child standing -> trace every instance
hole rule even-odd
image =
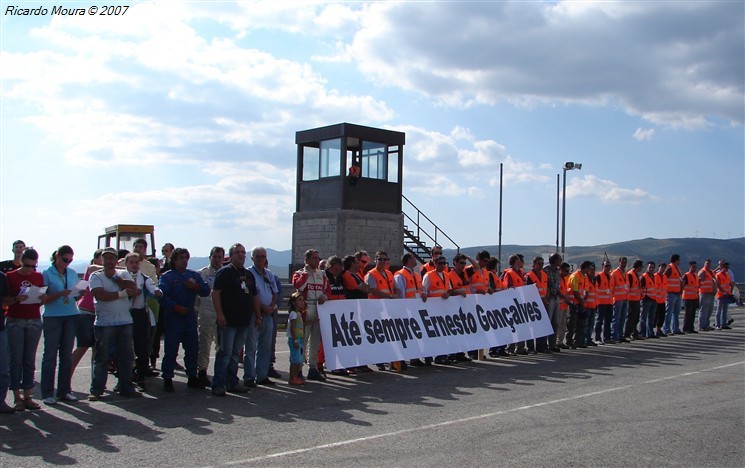
[[[288,342],[290,353],[289,385],[304,385],[305,381],[302,376],[303,358],[303,347],[304,325],[307,307],[304,298],[300,292],[296,292],[291,295],[287,330]]]

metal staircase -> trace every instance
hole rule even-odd
[[[402,195],[404,203],[402,205],[402,212],[404,216],[404,249],[415,256],[422,263],[427,263],[431,258],[431,248],[435,245],[442,245],[441,239],[447,239],[450,244],[454,245],[459,254],[460,249],[458,244],[456,243],[446,234],[429,218],[410,201],[406,196]]]

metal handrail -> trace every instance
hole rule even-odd
[[[402,194],[403,199],[416,210],[416,220],[412,218],[409,214],[402,210],[405,217],[415,224],[416,228],[416,236],[421,239],[422,233],[436,245],[440,245],[437,239],[439,233],[451,242],[455,247],[459,254],[460,249],[459,245],[449,236],[443,231],[425,214],[404,195]],[[428,232],[421,227],[421,219],[422,217],[431,224],[434,229],[434,237]]]

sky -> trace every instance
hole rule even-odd
[[[738,1],[551,2],[433,1],[372,2],[262,1],[246,2],[158,1],[106,2],[129,7],[122,15],[66,16],[52,13],[52,7],[89,8],[98,2],[0,1],[0,258],[10,258],[12,241],[22,239],[46,257],[59,245],[70,244],[84,258],[91,254],[104,227],[123,223],[156,225],[156,243],[170,242],[188,248],[194,256],[207,256],[211,246],[238,242],[281,250],[291,249],[296,169],[295,131],[345,122],[405,132],[403,193],[463,248],[498,243],[499,165],[504,163],[502,244],[555,244],[556,235],[557,177],[566,161],[582,163],[582,170],[567,171],[566,246],[593,245],[650,237],[736,238],[745,236],[744,131],[745,3]],[[25,16],[11,7],[48,9],[45,15]]]

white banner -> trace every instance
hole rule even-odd
[[[420,299],[354,300],[328,301],[318,306],[326,365],[331,370],[350,367],[448,354],[505,345],[550,335],[554,332],[535,284],[487,295],[472,294],[466,297],[456,296],[447,299],[431,298],[424,302]]]

